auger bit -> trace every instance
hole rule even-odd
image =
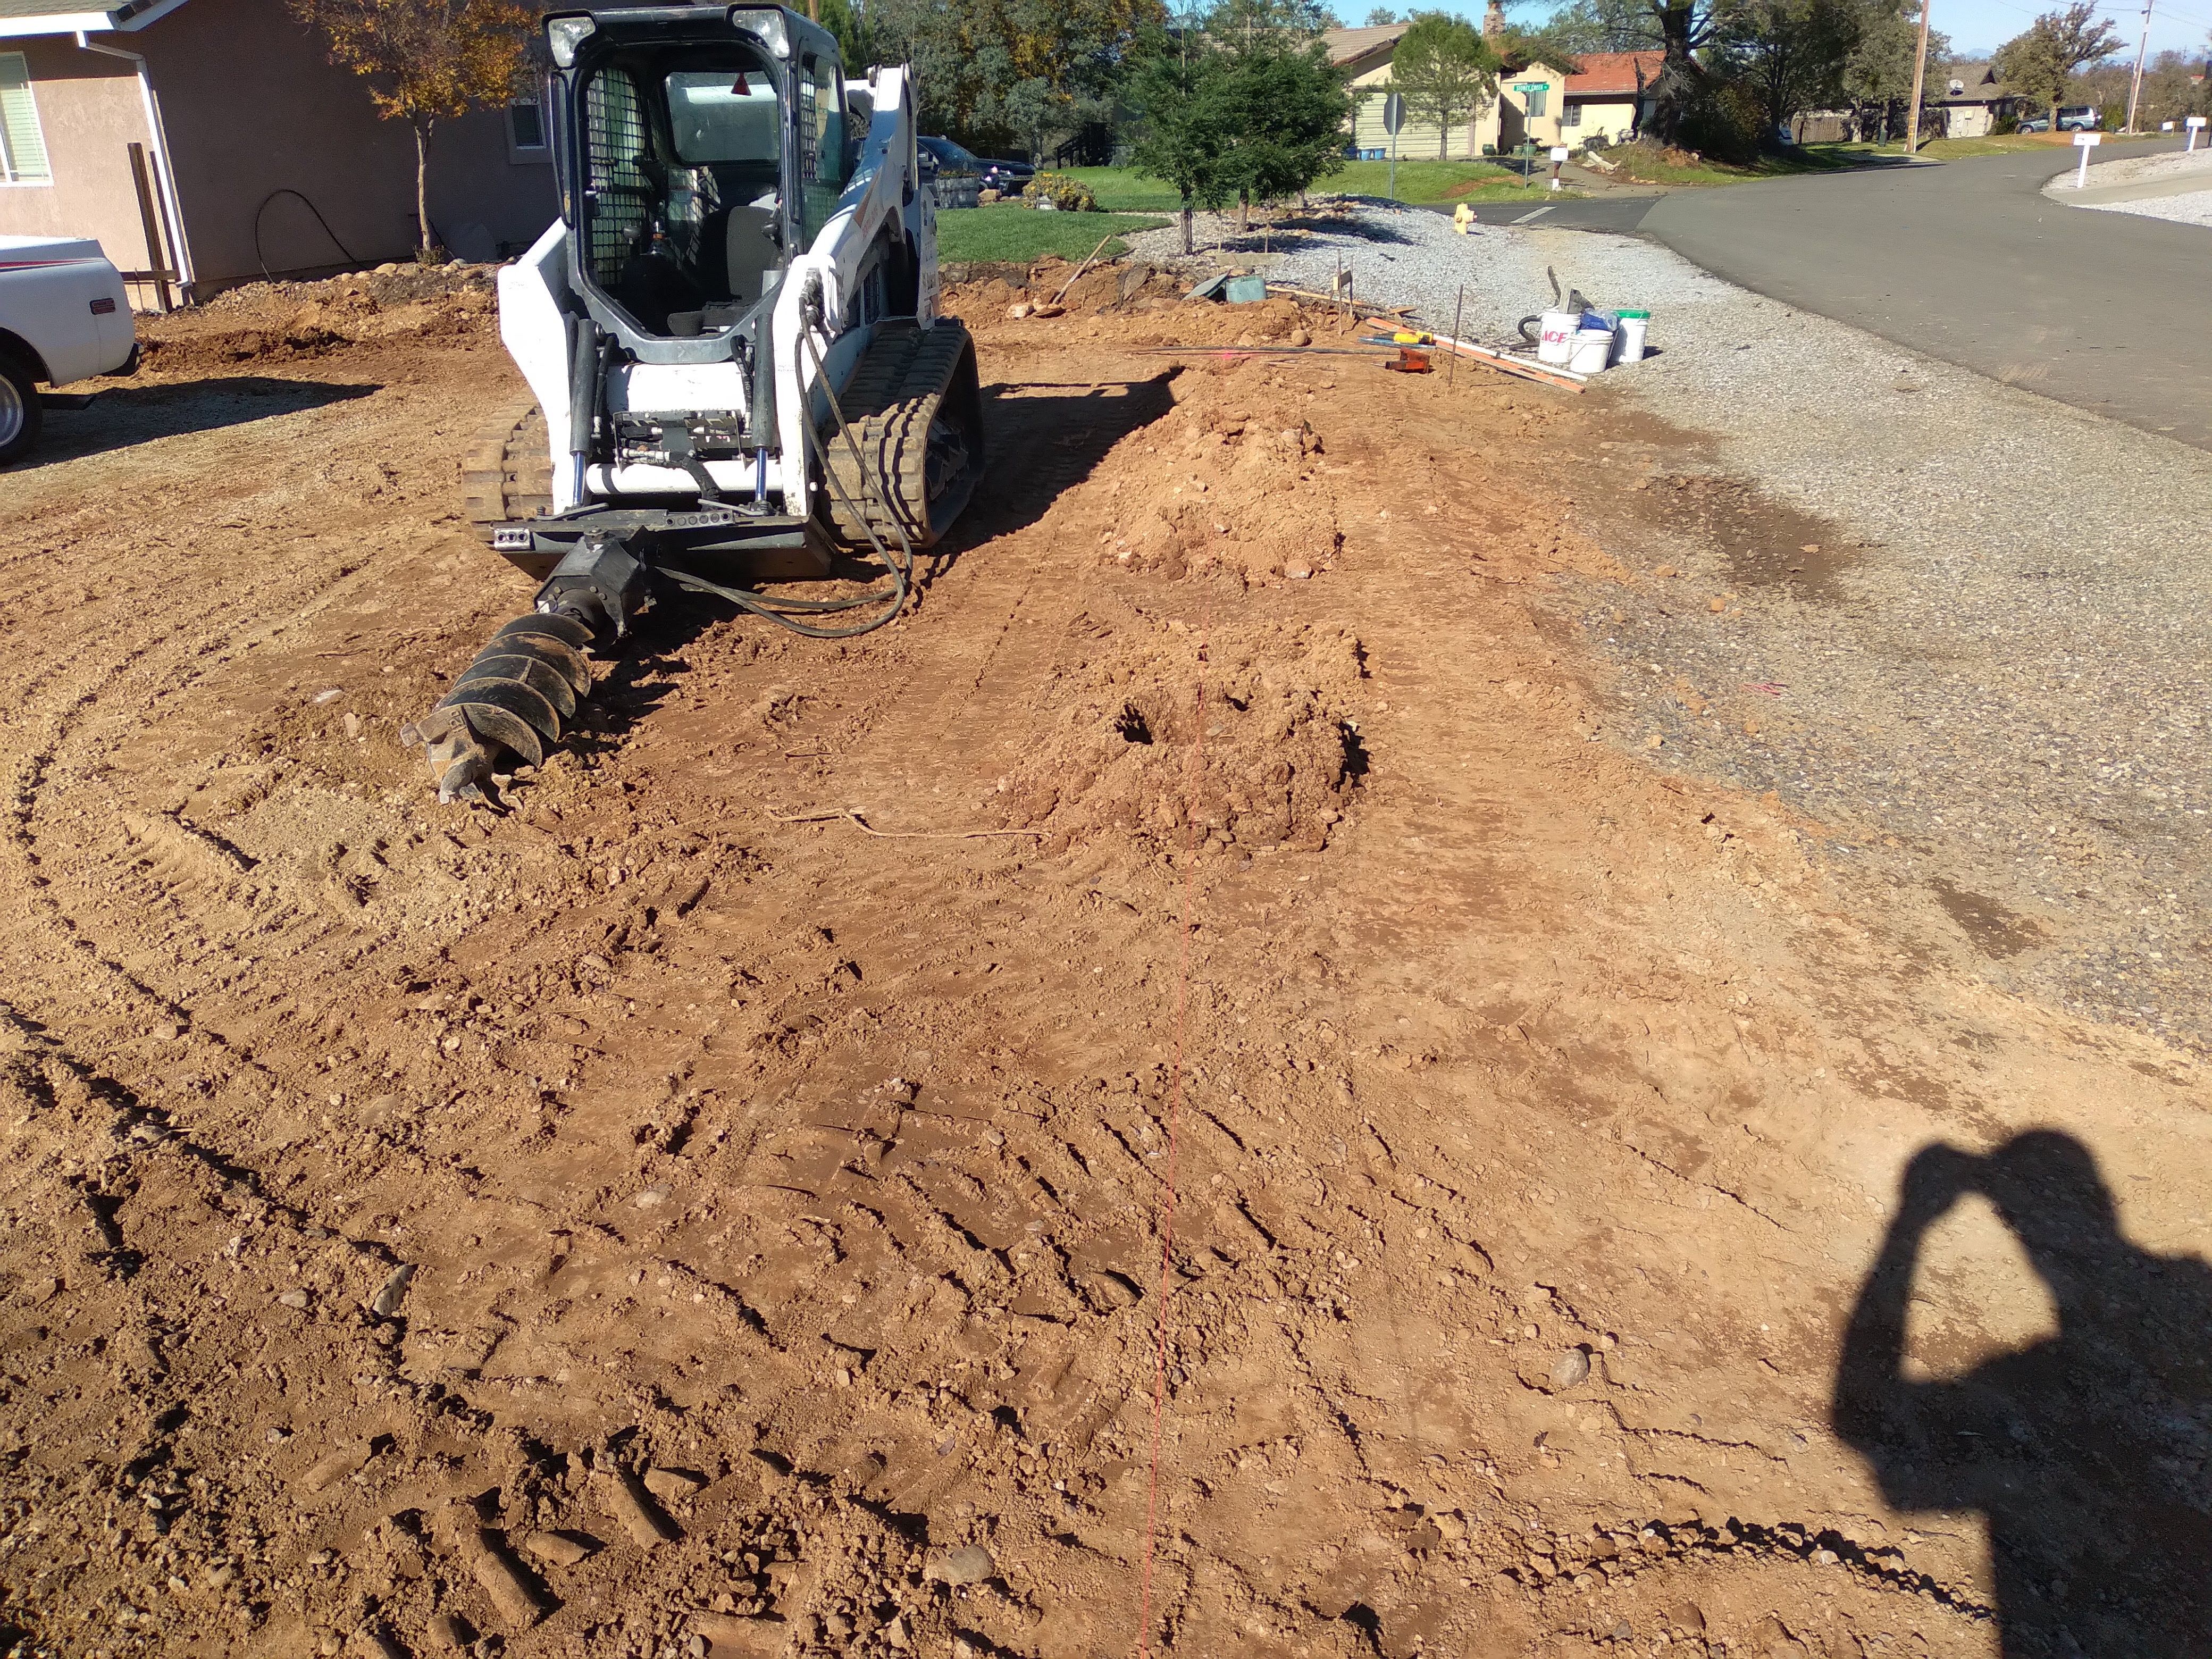
[[[605,655],[617,647],[647,599],[647,567],[631,538],[587,534],[566,555],[535,596],[532,611],[502,625],[428,715],[401,730],[402,742],[422,748],[441,800],[496,805],[495,778],[522,766],[536,768],[577,724],[578,707],[593,686],[587,650]]]

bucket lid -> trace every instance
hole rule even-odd
[[[1615,314],[1620,318],[1625,319],[1649,319],[1650,313],[1648,310],[1638,309],[1624,309]]]

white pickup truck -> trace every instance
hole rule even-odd
[[[136,367],[138,349],[131,308],[121,277],[96,240],[0,236],[0,466],[21,457],[36,443],[43,421],[37,383],[56,387],[100,374],[131,372]]]

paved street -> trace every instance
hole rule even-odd
[[[2043,183],[2070,164],[2072,156],[2041,150],[1906,168],[1808,176],[1626,202],[1571,204],[1636,210],[1640,230],[1729,281],[2036,392],[2201,447],[2212,449],[2212,340],[2192,316],[2212,240],[2201,228],[2066,207],[2041,195]],[[2102,146],[2103,158],[2174,146],[2171,140]],[[1563,208],[1537,223],[1571,225]]]

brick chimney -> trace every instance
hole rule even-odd
[[[1502,0],[1489,0],[1482,21],[1482,34],[1487,40],[1495,40],[1504,33],[1506,23]]]

